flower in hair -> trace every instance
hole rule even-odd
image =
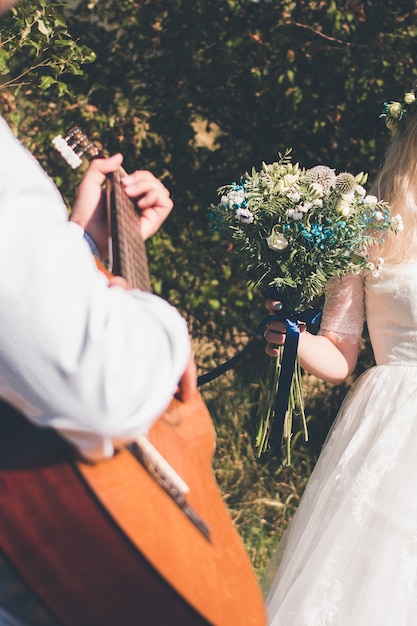
[[[411,112],[415,109],[417,102],[416,91],[413,89],[405,93],[402,101],[397,101],[385,102],[380,117],[381,118],[385,119],[385,123],[387,127],[394,136],[397,136],[400,132],[402,123]]]

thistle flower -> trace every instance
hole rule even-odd
[[[343,195],[347,195],[352,194],[355,190],[357,183],[355,177],[351,174],[347,172],[344,172],[337,175],[335,181],[335,186],[338,191]]]
[[[308,182],[312,184],[316,184],[320,185],[325,195],[329,195],[330,191],[335,185],[336,179],[336,175],[334,170],[326,166],[318,165],[306,171],[306,178]]]

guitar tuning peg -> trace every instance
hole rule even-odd
[[[57,151],[61,154],[71,168],[74,169],[78,168],[82,163],[82,159],[78,155],[68,143],[67,140],[60,135],[58,135],[51,141]]]
[[[89,161],[95,158],[99,158],[104,156],[99,149],[78,126],[75,126],[70,129],[65,137],[59,135],[52,140],[52,143],[57,150],[74,170],[82,164],[81,156],[85,155]]]

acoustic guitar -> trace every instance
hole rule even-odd
[[[52,431],[35,427],[6,405],[1,405],[0,482],[0,545],[37,595],[64,626],[263,626],[266,622],[263,599],[245,549],[221,496],[212,468],[215,434],[209,413],[200,393],[196,393],[187,404],[174,399],[147,435],[119,450],[111,459],[92,464],[83,461]],[[135,205],[124,194],[120,180],[123,174],[122,169],[108,177],[108,206],[112,237],[113,274],[123,275],[131,287],[149,290],[149,277],[144,246],[137,236]],[[64,138],[59,137],[54,143],[61,153],[73,152],[78,160],[85,154],[89,160],[103,155],[77,126]]]

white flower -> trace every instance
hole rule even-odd
[[[343,214],[341,215],[347,216],[349,215],[352,209],[351,203],[350,203],[348,198],[343,197],[343,199],[339,202],[338,206],[338,210]]]
[[[416,99],[415,93],[411,91],[404,94],[404,102],[407,104],[412,104]]]
[[[288,199],[294,201],[294,202],[298,202],[301,198],[301,194],[297,191],[290,190],[287,194],[286,193]]]
[[[280,180],[278,184],[278,190],[284,193],[292,188],[298,180],[299,176],[297,175],[289,174],[285,174]]]
[[[391,220],[391,222],[394,228],[397,232],[401,232],[404,230],[404,226],[402,218],[400,214],[396,214],[398,215],[392,217]]]
[[[234,190],[230,191],[227,195],[227,198],[229,206],[234,206],[239,205],[243,203],[245,199],[245,193],[243,189],[237,189],[239,190]]]
[[[284,180],[286,185],[292,186],[293,185],[298,181],[299,177],[299,175],[297,174],[286,174],[285,176],[284,174],[283,180]]]
[[[384,259],[381,257],[377,257],[374,262],[371,261],[367,263],[367,269],[371,272],[373,277],[378,278],[383,267],[384,263]]]
[[[282,233],[278,233],[273,230],[271,234],[266,240],[269,248],[276,251],[281,251],[285,249],[288,245],[288,241]]]
[[[378,200],[376,196],[372,195],[366,195],[364,199],[364,202],[371,205],[379,203],[378,202]]]
[[[250,210],[245,208],[238,208],[237,210],[236,208],[235,216],[236,220],[246,224],[249,224],[254,222],[254,216]]]
[[[401,119],[402,116],[404,112],[404,110],[400,102],[395,101],[393,102],[392,102],[388,105],[389,113],[393,118],[397,119]]]
[[[376,221],[382,221],[384,217],[383,213],[380,211],[375,211],[374,216]]]
[[[314,205],[312,206],[322,207],[323,205],[323,200],[320,198],[316,198],[318,199],[313,200],[312,204]]]
[[[303,212],[299,210],[298,211],[298,206],[297,209],[292,209],[294,208],[288,209],[287,214],[289,217],[296,221],[302,219],[303,215]]]
[[[355,193],[362,197],[365,197],[366,195],[366,191],[364,187],[360,185],[356,185],[355,189]]]
[[[297,208],[298,210],[304,213],[306,213],[312,208],[313,204],[312,202],[305,202],[297,206]]]
[[[316,182],[312,182],[311,185],[312,188],[317,194],[322,195],[324,190],[322,185],[320,183]]]
[[[269,172],[272,171],[273,167],[272,163],[271,165],[266,166],[268,171],[266,171],[262,170],[259,174],[261,180],[262,179],[263,181],[268,180],[266,181],[271,181],[271,176]]]

